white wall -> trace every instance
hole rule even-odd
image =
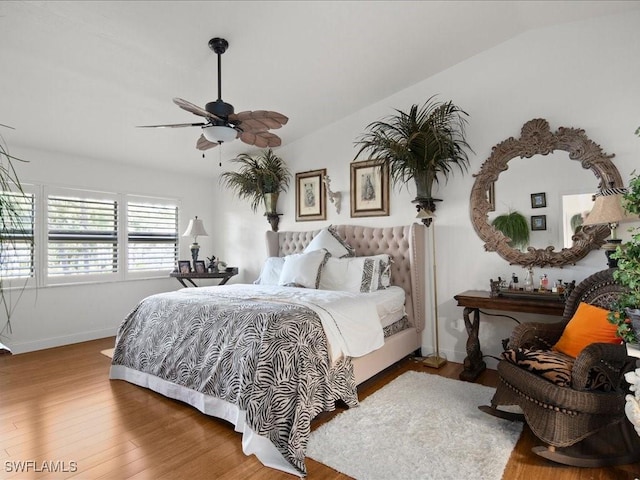
[[[78,285],[63,285],[26,289],[16,304],[11,321],[13,328],[11,333],[0,340],[17,353],[114,335],[120,323],[142,298],[150,294],[177,289],[181,286],[174,279],[170,279],[167,272],[167,278]],[[23,148],[12,147],[11,153],[29,163],[16,163],[19,177],[24,184],[30,183],[83,188],[118,193],[126,193],[175,198],[180,202],[180,233],[185,230],[189,219],[196,215],[202,218],[207,228],[214,226],[214,211],[212,207],[211,180],[204,180],[198,175],[178,175],[134,168],[121,164]],[[199,237],[198,242],[201,246],[200,258],[211,255],[215,229],[209,229],[210,237]],[[186,238],[181,244],[180,259],[190,259],[189,245],[192,238]],[[16,299],[17,291],[10,291],[11,295]]]
[[[489,279],[516,273],[525,276],[522,267],[509,265],[495,253],[485,251],[470,222],[469,197],[476,173],[494,145],[511,136],[518,137],[523,123],[534,118],[546,118],[554,131],[560,126],[581,128],[608,153],[615,153],[614,162],[625,181],[640,158],[640,139],[632,134],[640,124],[640,91],[637,86],[640,75],[640,13],[629,14],[528,32],[392,96],[314,134],[278,150],[295,172],[327,167],[333,191],[343,191],[344,200],[340,215],[328,204],[327,222],[295,222],[294,189],[280,198],[281,230],[309,230],[330,224],[350,223],[381,226],[404,225],[415,221],[415,210],[410,201],[415,195],[414,185],[391,193],[391,216],[351,219],[349,212],[349,164],[355,154],[354,142],[368,123],[392,113],[395,108],[405,110],[435,94],[442,100],[451,100],[469,113],[468,140],[474,150],[469,173],[461,176],[458,172],[435,193],[445,201],[438,204],[435,226],[437,254],[437,287],[441,350],[452,360],[461,362],[465,355],[466,332],[456,329],[463,310],[457,306],[453,296],[467,289],[488,289]],[[247,275],[256,276],[264,256],[260,238],[268,226],[263,216],[250,213],[248,205],[232,198],[229,192],[217,192],[218,197],[227,207],[221,222],[228,232],[227,243],[216,246],[234,263],[242,261]],[[551,279],[578,280],[606,267],[603,251],[593,251],[577,265],[559,269],[535,269],[536,276],[546,272]],[[497,356],[501,351],[501,339],[508,337],[514,323],[506,319],[482,319],[480,333],[483,353]],[[521,190],[526,199],[554,177],[555,172],[541,169],[522,181]],[[433,311],[427,311],[428,324],[423,343],[424,354],[432,352]],[[564,178],[567,192],[578,188],[570,176]],[[532,320],[535,316],[522,314],[518,318]]]

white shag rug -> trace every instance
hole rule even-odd
[[[408,371],[362,401],[359,407],[346,410],[312,432],[308,446],[307,456],[359,480],[429,479],[440,480],[458,480],[465,479],[500,480],[511,453],[522,431],[522,423],[497,418],[477,410],[479,405],[489,405],[495,389],[472,383],[448,379],[435,375],[413,371]]]

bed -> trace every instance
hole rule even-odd
[[[241,433],[244,454],[255,454],[264,465],[300,476],[306,475],[304,457],[312,419],[320,412],[334,410],[336,401],[342,400],[350,407],[358,406],[357,385],[420,348],[424,317],[424,228],[420,223],[407,226],[382,228],[342,225],[306,232],[267,232],[266,239],[268,257],[256,285],[237,284],[185,289],[146,297],[125,319],[118,330],[110,375],[110,379],[127,381],[190,404],[204,413],[229,421]],[[355,264],[366,273],[356,290],[340,282],[350,278]],[[267,280],[266,266],[269,260],[281,265],[279,285]],[[338,240],[350,253],[342,255],[319,239]],[[402,314],[383,306],[397,301],[398,290],[404,299]],[[381,321],[383,309],[395,312],[383,327]],[[317,273],[308,267],[319,262]],[[293,280],[282,285],[284,276]]]

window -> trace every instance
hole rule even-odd
[[[162,204],[147,202],[143,200],[137,201],[130,200],[127,204],[127,239],[128,243],[127,258],[127,272],[147,272],[157,270],[171,271],[175,267],[178,255],[178,207],[174,204]]]
[[[56,277],[72,275],[96,275],[115,274],[118,270],[118,202],[113,198],[97,193],[81,192],[76,196],[51,194],[47,196],[47,277]]]
[[[178,199],[162,198],[38,185],[23,185],[24,194],[0,190],[0,236],[3,241],[0,245],[0,280],[5,288],[64,284],[129,280],[167,276],[175,268],[178,258],[179,236],[178,232],[179,204]],[[9,207],[13,215],[7,214]]]
[[[0,245],[0,278],[5,279],[29,278],[34,276],[34,197],[33,193],[0,192],[0,235],[3,241]]]

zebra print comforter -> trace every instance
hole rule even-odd
[[[269,439],[286,460],[302,475],[307,474],[304,461],[311,421],[320,412],[334,409],[336,400],[341,399],[351,407],[359,404],[350,357],[343,357],[335,363],[330,362],[326,337],[319,316],[306,306],[280,300],[268,301],[237,296],[220,287],[192,288],[151,296],[142,301],[125,319],[118,331],[110,378],[128,378],[120,372],[130,369],[230,403],[246,413],[246,424],[256,433]]]

